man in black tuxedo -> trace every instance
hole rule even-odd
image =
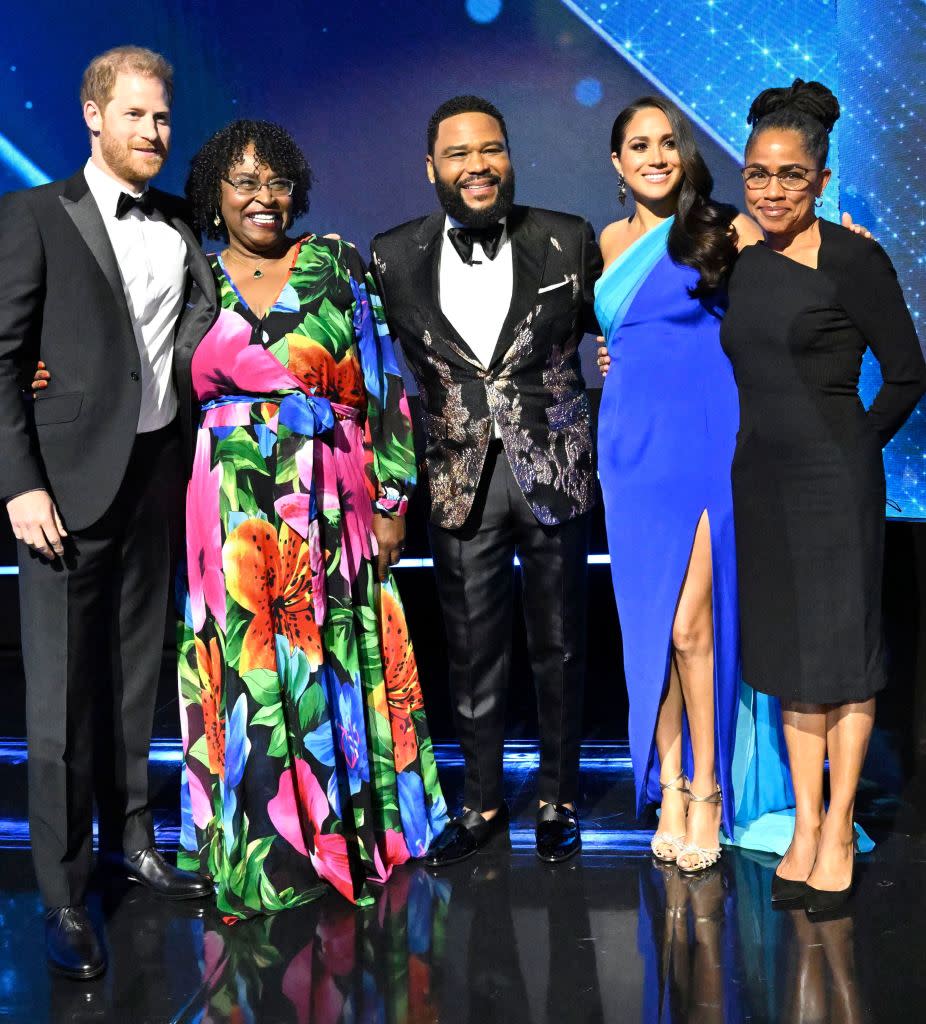
[[[446,627],[452,701],[466,768],[464,808],[428,851],[428,863],[441,866],[469,856],[509,822],[502,790],[503,733],[510,658],[514,555],[521,560],[528,644],[538,701],[540,760],[537,852],[545,861],[563,861],[580,849],[580,833],[575,809],[585,663],[587,522],[596,491],[588,399],[576,349],[586,330],[595,330],[592,289],[602,265],[591,227],[577,216],[514,205],[514,178],[504,120],[498,109],[479,97],[461,95],[440,106],[429,122],[427,169],[443,210],[375,237],[371,258],[390,325],[419,387],[427,445],[425,460],[431,504],[430,533],[438,590]]]
[[[96,58],[86,70],[80,96],[91,139],[91,159],[74,177],[0,198],[0,487],[18,543],[23,655],[26,673],[30,832],[35,868],[46,911],[46,952],[50,966],[71,977],[90,978],[105,970],[105,956],[83,906],[91,866],[93,797],[96,789],[101,845],[112,843],[129,877],[170,898],[198,898],[211,892],[206,880],[167,864],[155,849],[148,795],[148,756],[168,601],[170,564],[169,529],[183,469],[174,361],[192,348],[212,321],[215,303],[210,269],[186,220],[183,201],[146,186],[162,165],[169,147],[172,70],[163,57],[136,47],[120,47]],[[24,402],[19,387],[39,359],[53,367],[52,383],[33,401]]]

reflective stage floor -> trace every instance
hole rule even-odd
[[[557,868],[537,861],[532,846],[534,755],[530,748],[511,748],[507,757],[508,794],[516,817],[510,838],[437,875],[413,864],[397,870],[374,907],[358,912],[333,892],[309,907],[228,927],[204,906],[167,903],[111,877],[98,876],[90,906],[105,932],[111,965],[104,979],[82,984],[53,978],[44,968],[40,912],[23,827],[24,762],[15,744],[0,754],[0,1019],[21,1022],[195,1022],[329,1024],[348,1022],[593,1024],[597,1022],[805,1022],[916,1021],[926,1019],[926,933],[923,928],[926,879],[923,773],[894,794],[868,783],[860,796],[859,817],[879,845],[861,861],[849,917],[811,924],[802,912],[772,912],[767,900],[774,859],[727,850],[718,869],[692,880],[654,864],[648,853],[649,832],[634,817],[627,751],[617,748],[585,748],[582,803],[585,849],[575,860]],[[153,764],[157,785],[159,842],[168,850],[176,840],[177,763],[167,747]],[[452,748],[441,749],[441,770],[450,806],[460,790],[461,768]]]

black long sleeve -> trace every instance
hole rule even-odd
[[[0,197],[0,280],[3,284],[0,294],[0,499],[6,499],[26,491],[47,486],[28,425],[21,393],[22,368],[32,340],[36,337],[44,292],[45,268],[44,253],[40,234],[25,193],[19,192]]]
[[[840,268],[839,295],[841,303],[879,362],[883,383],[869,409],[869,420],[878,433],[882,446],[886,445],[901,427],[926,390],[926,365],[916,330],[891,261],[879,244],[870,242],[863,246],[854,245],[851,259],[845,260]]]

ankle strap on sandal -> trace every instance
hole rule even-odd
[[[663,782],[659,779],[659,786],[662,791],[671,790],[685,793],[689,793],[689,781],[686,777],[683,771],[668,782]],[[682,786],[674,785],[680,780],[682,780]]]
[[[702,802],[714,804],[722,804],[722,792],[719,784],[712,793],[706,796],[697,796],[689,787],[688,792],[690,800],[696,802]]]

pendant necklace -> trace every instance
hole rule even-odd
[[[264,275],[263,266],[267,261],[268,258],[262,258],[257,263],[252,272],[251,276],[255,279],[261,279]],[[246,263],[234,252],[228,247],[223,254],[224,260],[233,259]]]

